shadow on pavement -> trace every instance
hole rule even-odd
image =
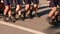
[[[57,30],[60,29],[60,24],[59,24],[55,26],[51,26],[49,27],[44,31],[49,34],[55,33],[53,34],[60,34],[60,31]]]
[[[55,33],[58,34],[60,34],[60,32]]]
[[[49,13],[50,11],[50,9],[46,10],[43,10],[45,11],[39,12],[37,13],[37,17],[40,17]],[[32,18],[36,17],[34,13],[32,16]]]
[[[49,13],[51,9],[47,9],[49,10],[45,10],[41,12],[40,11],[36,14],[38,14],[37,17],[40,17]],[[49,7],[47,6],[42,6],[44,7],[40,7],[37,9],[41,9]],[[36,17],[34,13],[32,16],[32,18]],[[57,8],[58,12],[60,8]]]
[[[38,11],[40,9],[48,8],[50,6],[41,6],[43,7],[38,7]]]
[[[33,12],[32,8],[30,14],[31,17],[28,17],[32,19],[35,17],[39,17],[49,13],[50,11],[50,9],[42,11],[41,13],[40,10],[37,14],[37,16],[34,14],[32,14]],[[38,7],[38,10],[43,9],[48,7],[50,6],[41,6],[43,7]]]

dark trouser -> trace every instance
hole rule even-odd
[[[34,4],[38,4],[39,2],[39,0],[24,0],[25,2],[25,4],[31,4],[31,2]]]
[[[60,7],[60,0],[50,0],[51,2],[50,3],[50,7],[57,7],[58,4]]]

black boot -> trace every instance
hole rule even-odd
[[[12,22],[12,21],[11,17],[8,17],[8,21],[11,22]]]
[[[26,17],[26,12],[24,11],[22,12],[23,16],[22,18],[24,22],[25,19]]]
[[[7,22],[6,18],[8,17],[4,15],[3,18],[4,21]]]
[[[38,17],[38,13],[35,13],[35,16]]]

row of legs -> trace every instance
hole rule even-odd
[[[55,15],[57,8],[58,7],[52,7],[51,10],[48,15],[47,19],[48,19],[50,24],[52,25],[56,22],[54,21],[58,19],[55,19],[59,17],[57,16],[60,16],[60,11],[59,9],[57,15]]]
[[[6,5],[4,11],[4,20],[7,14],[8,14],[9,19],[9,21],[12,15],[11,5]],[[30,4],[26,4],[25,9],[24,11],[26,16],[29,16],[30,12]],[[18,14],[18,16],[21,16],[21,5],[16,5],[15,14]],[[37,13],[38,5],[39,4],[34,4],[32,8],[32,10],[36,11],[34,12]]]

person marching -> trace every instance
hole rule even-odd
[[[4,11],[4,20],[6,21],[7,14],[8,14],[9,20],[10,21],[11,20],[11,16],[12,12],[11,14],[12,10],[11,12],[11,6],[13,2],[13,0],[3,0],[4,6],[5,6]]]
[[[30,14],[30,9],[31,3],[33,3],[33,7],[32,10],[34,10],[37,15],[37,11],[39,0],[24,0],[26,5],[25,8],[26,17],[27,15],[29,18]]]
[[[29,16],[30,10],[30,8],[31,0],[22,0],[25,2],[25,6],[24,15],[23,14],[24,18]]]
[[[33,4],[33,8],[32,6],[33,11],[35,11],[35,15],[37,18],[38,14],[37,15],[38,6],[39,0],[32,0]]]
[[[55,13],[57,9],[57,5],[59,5],[60,7],[60,0],[47,0],[50,6],[51,8],[52,6],[50,13],[49,13],[47,18],[49,23],[52,25],[54,24],[55,18]],[[60,13],[60,12],[59,11],[59,13]]]
[[[21,1],[23,0],[15,0],[16,6],[15,12],[17,16],[17,13],[19,18],[21,17],[21,6],[23,2]]]

